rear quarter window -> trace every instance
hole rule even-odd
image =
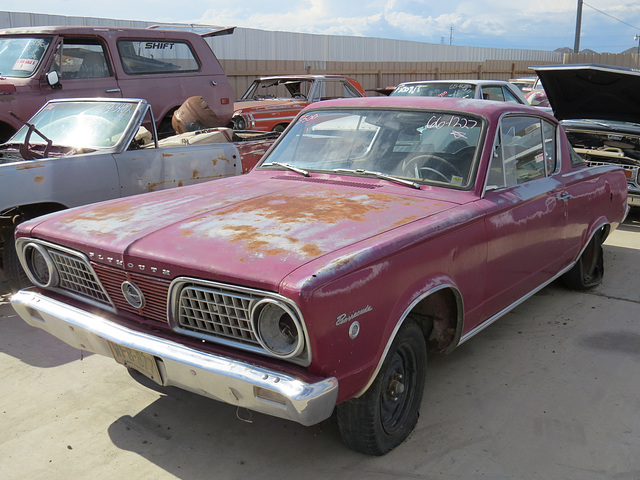
[[[117,45],[124,71],[128,74],[155,74],[199,71],[200,66],[191,46],[186,42],[167,40],[120,40]]]

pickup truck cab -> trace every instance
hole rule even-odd
[[[6,141],[23,123],[11,113],[26,121],[49,100],[76,97],[145,98],[153,108],[160,131],[171,134],[171,115],[188,97],[200,95],[217,115],[217,122],[210,127],[226,126],[231,119],[234,94],[224,71],[205,37],[231,33],[233,29],[216,30],[202,34],[177,30],[60,26],[17,28],[0,30],[0,141]]]

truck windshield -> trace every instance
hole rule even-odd
[[[0,75],[8,77],[29,77],[35,73],[52,40],[51,38],[42,37],[9,37],[0,39]]]

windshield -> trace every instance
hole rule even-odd
[[[113,147],[119,140],[126,129],[137,107],[137,102],[93,102],[89,101],[50,103],[30,120],[40,132],[52,141],[53,145],[80,148],[104,148]],[[11,138],[10,143],[24,142],[28,130],[28,126],[24,126]],[[29,140],[29,144],[46,144],[45,140],[33,132]]]
[[[312,80],[288,79],[275,79],[273,80],[256,80],[249,88],[242,98],[242,100],[281,99],[292,99],[290,98],[304,99],[308,98],[313,84]]]
[[[449,112],[398,110],[361,109],[353,110],[332,109],[328,110],[314,110],[302,115],[261,164],[263,168],[281,168],[285,165],[312,172],[329,172],[359,175],[379,173],[418,182],[435,183],[466,189],[473,184],[474,161],[480,148],[483,119],[471,115]]]
[[[401,84],[392,92],[391,96],[417,96],[440,97],[475,98],[476,85],[467,83],[453,82],[440,82],[438,83],[423,83]]]
[[[0,75],[11,77],[28,77],[34,74],[51,42],[51,38],[8,37],[0,39]]]

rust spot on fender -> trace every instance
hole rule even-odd
[[[44,176],[37,176],[35,177],[34,177],[33,181],[38,184],[43,182],[45,178]]]
[[[198,178],[199,172],[200,174],[199,170],[195,169],[193,169],[192,174],[192,178]]]
[[[174,154],[167,153],[163,153],[162,156],[166,158],[174,156],[172,155]]]

